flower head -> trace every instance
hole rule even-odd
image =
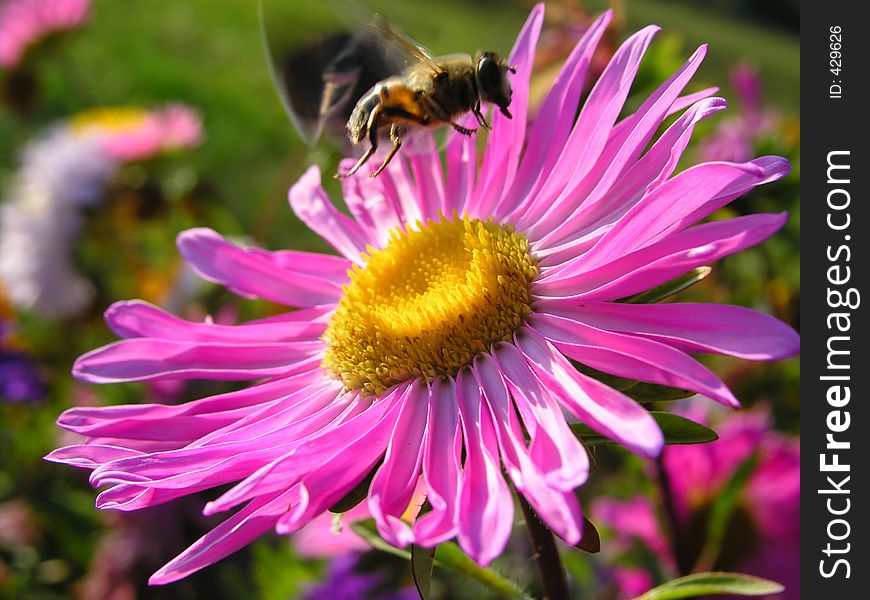
[[[201,118],[195,110],[181,104],[172,104],[160,109],[148,110],[134,107],[122,108],[103,108],[81,113],[71,120],[71,126],[78,134],[83,136],[94,135],[100,138],[102,150],[107,155],[121,162],[129,162],[147,159],[166,151],[193,147],[200,144],[203,136]]]
[[[27,50],[35,44],[49,35],[59,31],[78,29],[89,19],[91,4],[90,0],[4,0],[0,5],[0,66],[10,70],[17,67],[24,57]]]
[[[722,99],[680,95],[703,58],[702,47],[632,115],[617,121],[640,61],[658,28],[649,27],[630,37],[615,54],[574,119],[591,57],[611,17],[607,12],[591,26],[565,64],[531,128],[527,130],[529,75],[544,8],[535,7],[512,50],[513,121],[497,114],[479,169],[474,139],[451,134],[446,144],[446,175],[431,137],[423,137],[424,150],[396,160],[376,179],[362,174],[342,182],[351,217],[337,210],[321,187],[319,170],[311,167],[290,190],[290,203],[299,218],[334,247],[342,256],[238,247],[208,228],[183,232],[177,242],[182,255],[201,276],[241,294],[299,308],[282,315],[232,326],[186,322],[140,301],[122,302],[108,308],[107,325],[124,339],[82,356],[74,366],[75,377],[94,383],[199,378],[261,381],[244,389],[173,407],[157,405],[72,409],[60,417],[61,426],[88,436],[89,443],[56,450],[48,459],[92,469],[91,484],[106,488],[96,501],[101,508],[132,510],[230,482],[238,482],[205,507],[208,515],[243,507],[154,575],[152,583],[169,583],[219,560],[270,529],[292,534],[335,505],[374,470],[366,502],[382,536],[392,544],[432,546],[454,537],[476,561],[486,565],[503,550],[512,528],[514,504],[501,468],[554,532],[571,544],[579,540],[584,525],[574,489],[587,479],[590,461],[562,411],[647,457],[660,453],[664,438],[650,414],[629,397],[575,370],[571,359],[613,374],[694,390],[732,407],[738,403],[723,383],[688,352],[712,352],[762,360],[795,355],[797,334],[773,318],[738,307],[710,305],[634,305],[614,302],[765,239],[784,223],[786,215],[758,215],[694,226],[696,222],[755,186],[780,178],[789,168],[784,158],[766,157],[747,163],[709,163],[671,176],[696,122],[724,108]],[[405,516],[420,489],[430,508],[411,523]],[[647,149],[666,116],[681,110],[683,114]]]

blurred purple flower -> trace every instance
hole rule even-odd
[[[680,530],[677,543],[692,545],[695,560],[707,560],[708,564],[695,565],[696,569],[723,569],[761,576],[782,583],[787,588],[778,598],[790,600],[799,598],[800,554],[800,453],[799,440],[771,430],[766,412],[737,413],[721,420],[715,428],[721,438],[709,444],[667,447],[662,456],[662,463],[669,479]],[[592,505],[592,516],[616,532],[611,549],[617,554],[629,554],[635,542],[647,549],[664,572],[676,575],[676,557],[655,504],[645,496],[628,500],[599,499]],[[743,489],[720,547],[714,556],[700,557],[705,539],[711,508],[740,469],[751,459],[757,461]],[[621,587],[624,598],[632,598],[638,593],[633,583],[630,591],[622,585],[628,579],[614,575],[614,580]]]
[[[46,390],[35,361],[27,354],[7,347],[6,339],[8,328],[7,324],[0,320],[0,400],[14,402],[34,402],[42,400],[45,396]]]
[[[431,134],[372,179],[372,167],[342,181],[351,217],[339,211],[325,193],[317,167],[311,167],[289,191],[296,215],[344,256],[238,247],[211,229],[199,228],[182,233],[177,240],[183,257],[203,277],[246,297],[268,300],[299,309],[234,326],[186,321],[141,301],[118,302],[106,311],[107,324],[123,339],[81,356],[72,372],[80,380],[97,383],[183,379],[255,380],[250,387],[177,406],[159,405],[72,409],[60,416],[59,425],[88,437],[86,443],[56,450],[46,458],[91,470],[100,508],[135,510],[236,481],[204,509],[209,516],[244,506],[155,574],[152,584],[172,583],[229,555],[270,530],[293,534],[342,499],[372,472],[367,503],[381,536],[392,545],[433,547],[453,537],[474,560],[485,566],[503,551],[513,527],[514,501],[504,473],[558,536],[575,545],[583,532],[583,517],[574,490],[588,478],[589,456],[570,428],[565,413],[644,456],[658,456],[663,435],[651,414],[628,396],[576,370],[569,359],[618,375],[695,390],[731,407],[739,404],[724,383],[689,353],[714,353],[770,361],[796,355],[800,339],[791,328],[764,314],[734,306],[687,304],[642,305],[616,302],[764,240],[785,224],[786,215],[756,215],[695,225],[732,200],[789,172],[786,159],[769,155],[744,163],[707,163],[673,174],[697,122],[726,107],[721,99],[683,92],[706,55],[702,46],[630,116],[619,119],[641,59],[659,28],[650,25],[632,36],[618,49],[574,118],[593,54],[612,14],[601,15],[581,39],[546,97],[533,127],[527,128],[529,80],[544,9],[538,4],[523,27],[508,62],[516,67],[510,117],[496,111],[481,161],[474,137],[448,132],[445,169]],[[410,524],[404,517],[420,483],[432,509]],[[663,123],[675,111],[683,114],[653,142]]]
[[[384,573],[376,571],[362,574],[359,564],[360,555],[356,553],[347,553],[336,558],[331,561],[323,582],[312,588],[302,597],[306,600],[416,600],[420,597],[413,587],[408,587],[398,590],[383,589],[386,578]]]

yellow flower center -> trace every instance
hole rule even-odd
[[[349,389],[357,389],[369,394],[379,394],[392,385],[418,376],[431,380],[442,374],[454,375],[478,353],[486,351],[497,340],[509,341],[530,310],[529,284],[537,273],[537,264],[530,254],[527,239],[507,226],[465,218],[426,223],[413,230],[394,230],[385,249],[370,251],[364,267],[354,266],[342,297],[324,335],[328,345],[324,366]]]
[[[148,117],[148,113],[141,109],[133,107],[119,107],[117,108],[100,108],[82,112],[71,118],[71,127],[78,133],[85,133],[95,130],[114,132],[134,131],[142,127]]]

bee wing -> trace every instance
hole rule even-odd
[[[261,33],[271,77],[290,121],[307,145],[314,145],[324,132],[332,133],[337,140],[345,140],[344,128],[351,111],[360,97],[378,81],[400,73],[406,68],[407,60],[405,54],[393,51],[382,42],[380,33],[367,27],[361,27],[354,33],[342,30],[301,42],[297,39],[298,28],[288,21],[278,0],[260,0],[259,9]]]
[[[368,25],[367,29],[374,34],[384,47],[384,54],[392,55],[404,62],[406,67],[415,66],[422,63],[436,74],[441,74],[444,70],[434,62],[432,52],[400,31],[390,22],[380,15],[375,15]]]

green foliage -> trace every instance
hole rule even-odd
[[[707,427],[679,415],[663,412],[651,411],[651,414],[661,429],[665,440],[665,444],[672,445],[700,444],[714,441],[719,438],[716,433]],[[585,424],[576,423],[571,425],[572,430],[585,445],[592,446],[614,443],[612,440],[598,433]]]
[[[416,545],[412,545],[411,552],[411,570],[416,588],[422,600],[429,600],[434,566],[434,562],[435,548],[427,549]]]
[[[784,588],[780,584],[757,577],[734,573],[716,572],[710,572],[691,575],[670,581],[647,592],[634,600],[676,600],[701,597],[713,594],[721,594],[745,596],[762,596],[781,592]]]

